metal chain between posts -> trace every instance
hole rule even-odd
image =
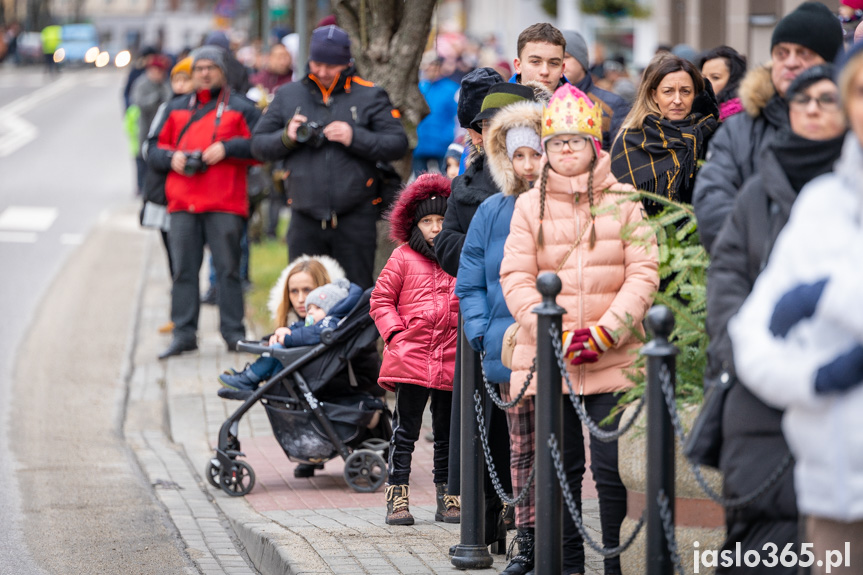
[[[615,441],[625,434],[635,423],[645,403],[646,394],[640,398],[632,417],[624,426],[612,431],[602,430],[596,422],[592,420],[584,407],[579,401],[575,393],[566,365],[560,334],[556,326],[552,325],[549,331],[552,339],[552,343],[559,369],[569,391],[568,395],[579,418],[593,436],[599,440],[605,442]]]
[[[504,402],[503,400],[494,389],[493,385],[487,379],[483,364],[486,354],[483,350],[480,355],[480,364],[483,382],[489,397],[498,408],[505,410],[515,406],[519,403],[524,396],[536,371],[536,357],[534,357],[525,381],[519,393],[509,402]]]
[[[714,491],[702,474],[699,466],[687,461],[690,468],[698,483],[707,496],[727,509],[738,509],[748,506],[765,494],[769,489],[773,487],[791,466],[793,462],[793,457],[790,451],[780,463],[758,488],[748,495],[732,499],[726,498]],[[666,405],[671,417],[673,427],[681,448],[685,445],[685,433],[678,413],[674,396],[674,388],[671,382],[670,372],[666,364],[662,364],[659,373],[659,378]]]
[[[678,575],[684,575],[679,553],[676,542],[675,532],[673,524],[669,498],[661,488],[656,500],[659,506],[659,513],[667,543],[670,558]]]
[[[532,486],[534,480],[536,469],[536,462],[535,458],[526,484],[522,490],[517,496],[512,498],[508,497],[501,484],[490,450],[488,443],[488,432],[484,421],[482,399],[479,390],[475,390],[474,396],[476,417],[480,434],[482,448],[486,463],[489,476],[496,493],[502,502],[508,505],[516,506],[522,502],[528,494]]]
[[[616,557],[630,547],[645,523],[646,509],[642,514],[632,533],[622,544],[610,549],[605,548],[592,539],[584,527],[583,520],[569,487],[558,447],[558,441],[553,433],[548,437],[548,444],[553,463],[561,488],[564,499],[575,524],[584,542],[604,558],[611,558]]]

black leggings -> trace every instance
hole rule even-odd
[[[448,472],[449,431],[452,397],[452,392],[427,388],[422,386],[398,382],[395,387],[396,402],[393,417],[393,433],[390,445],[388,482],[393,485],[404,485],[409,484],[412,454],[421,429],[423,413],[427,402],[431,399],[430,406],[434,439],[433,473],[434,483],[446,483]]]
[[[591,436],[589,445],[591,454],[591,469],[598,493],[603,547],[610,548],[618,546],[620,537],[620,528],[626,513],[626,490],[620,478],[618,467],[618,441],[605,443]],[[581,422],[567,395],[563,395],[564,463],[570,489],[581,512],[581,488],[585,467],[585,448]],[[566,506],[563,515],[563,574],[584,573],[584,543]],[[619,397],[612,393],[583,396],[586,410],[592,420],[598,423],[607,417],[617,404]],[[604,570],[606,575],[621,573],[620,558],[604,559]],[[610,425],[601,427],[604,430],[618,429],[619,415]]]

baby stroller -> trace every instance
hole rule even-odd
[[[318,345],[275,350],[258,342],[239,341],[238,350],[276,358],[284,367],[245,399],[244,403],[221,425],[215,457],[207,464],[205,476],[211,484],[231,496],[244,496],[254,488],[255,476],[252,467],[237,456],[243,456],[237,434],[239,420],[259,400],[264,406],[276,438],[290,460],[318,465],[340,455],[344,460],[344,476],[347,483],[357,492],[374,492],[386,481],[387,457],[392,432],[390,411],[383,398],[383,390],[377,386],[379,367],[377,347],[378,332],[369,314],[371,288],[363,293],[355,307],[343,318],[335,329],[324,329]]]

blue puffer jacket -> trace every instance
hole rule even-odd
[[[420,123],[417,128],[418,143],[412,154],[417,157],[443,158],[449,145],[453,142],[455,133],[457,106],[457,95],[460,85],[446,77],[433,82],[424,81],[419,83],[419,88],[429,106],[430,112]]]
[[[459,299],[461,312],[464,320],[464,329],[472,348],[477,351],[487,351],[483,365],[488,381],[494,383],[508,383],[510,379],[510,370],[502,365],[500,359],[503,336],[506,330],[514,321],[506,305],[500,283],[500,267],[517,196],[506,196],[502,193],[497,193],[488,198],[479,206],[469,226],[460,259],[455,292]]]

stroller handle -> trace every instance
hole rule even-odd
[[[255,341],[239,340],[237,343],[237,350],[239,351],[261,355],[270,356],[271,348],[262,344],[260,341]]]
[[[271,357],[276,359],[284,365],[287,365],[301,358],[315,348],[316,346],[303,346],[286,348],[280,347],[273,347],[266,345],[259,341],[238,340],[236,350],[259,355],[265,357]],[[326,348],[326,345],[317,344],[318,347]],[[332,340],[333,336],[328,336]]]

